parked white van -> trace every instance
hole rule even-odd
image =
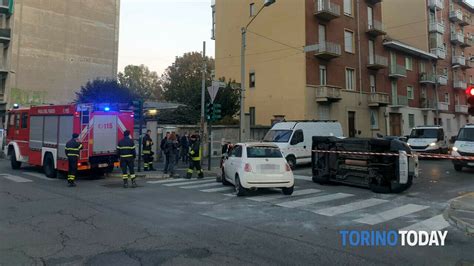
[[[467,124],[459,130],[459,132],[455,142],[453,146],[451,155],[456,157],[463,156],[474,156],[474,124]],[[456,160],[452,160],[454,167],[456,171],[462,171],[462,167],[474,167],[474,161]]]
[[[267,133],[263,140],[265,142],[272,142],[278,146],[292,169],[298,164],[311,163],[312,136],[326,136],[343,137],[342,127],[340,123],[336,121],[295,121],[293,122],[281,122],[274,125]]]
[[[417,152],[432,153],[448,153],[448,148],[447,139],[441,126],[419,126],[412,129],[410,134],[408,138],[408,144],[412,150]]]

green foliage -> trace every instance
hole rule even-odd
[[[128,103],[136,99],[136,95],[128,88],[125,86],[121,85],[114,80],[108,79],[98,79],[91,81],[87,82],[84,86],[82,86],[79,92],[76,92],[76,102],[79,103]]]
[[[150,101],[157,101],[162,100],[162,92],[161,81],[157,73],[149,70],[149,68],[143,65],[135,66],[137,65],[129,65],[125,67],[124,71],[118,74],[118,80],[120,84],[129,88],[135,94],[140,98]]]
[[[197,120],[198,122],[200,119],[200,113],[195,111],[191,108],[187,106],[182,106],[184,107],[179,107],[175,110],[162,110],[157,116],[158,124],[184,124],[182,125],[195,124]]]

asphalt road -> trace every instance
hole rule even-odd
[[[468,191],[474,191],[474,171],[455,172],[450,162],[438,160],[421,161],[422,173],[411,189],[401,194],[375,194],[368,190],[355,187],[333,185],[321,186],[310,181],[311,170],[303,166],[296,170],[296,195],[289,197],[273,190],[259,191],[244,198],[235,197],[230,187],[223,187],[211,177],[198,181],[173,180],[169,181],[139,180],[139,188],[122,189],[120,179],[80,179],[76,188],[67,188],[65,180],[48,179],[34,169],[10,170],[8,161],[0,161],[0,265],[7,265],[75,265],[79,264],[96,265],[267,265],[335,265],[393,265],[397,264],[474,265],[474,238],[469,238],[445,222],[440,215],[450,200]],[[342,247],[339,230],[397,230],[405,228],[448,231],[446,247]]]

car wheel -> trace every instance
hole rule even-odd
[[[294,190],[294,186],[287,188],[282,188],[282,191],[284,195],[292,195]]]
[[[288,164],[292,170],[294,170],[296,166],[296,158],[294,156],[290,155],[291,156],[287,156],[286,159]]]
[[[43,166],[43,170],[46,176],[50,178],[56,178],[57,176],[57,172],[55,168],[54,167],[54,162],[53,158],[51,154],[47,154],[44,159]]]
[[[21,167],[21,162],[18,162],[16,158],[16,154],[14,149],[11,154],[10,160],[11,162],[11,168],[15,170],[20,169]]]
[[[248,190],[241,186],[240,180],[238,176],[236,176],[235,181],[235,189],[237,196],[244,196],[246,193],[247,191]]]
[[[455,164],[454,163],[454,167],[455,171],[461,172],[463,168],[463,166]]]
[[[228,186],[232,184],[230,182],[226,180],[225,175],[224,167],[223,169],[222,167],[221,181],[224,186]]]

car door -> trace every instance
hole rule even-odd
[[[307,147],[305,146],[303,130],[300,129],[295,131],[290,142],[290,148],[291,152],[295,155],[297,162],[299,163],[303,162],[308,159],[306,153],[306,149]]]
[[[242,157],[242,145],[238,145],[233,148],[231,153],[225,165],[224,172],[225,170],[226,175],[230,180],[233,184],[235,181],[235,176],[238,171],[238,166],[240,165]]]

